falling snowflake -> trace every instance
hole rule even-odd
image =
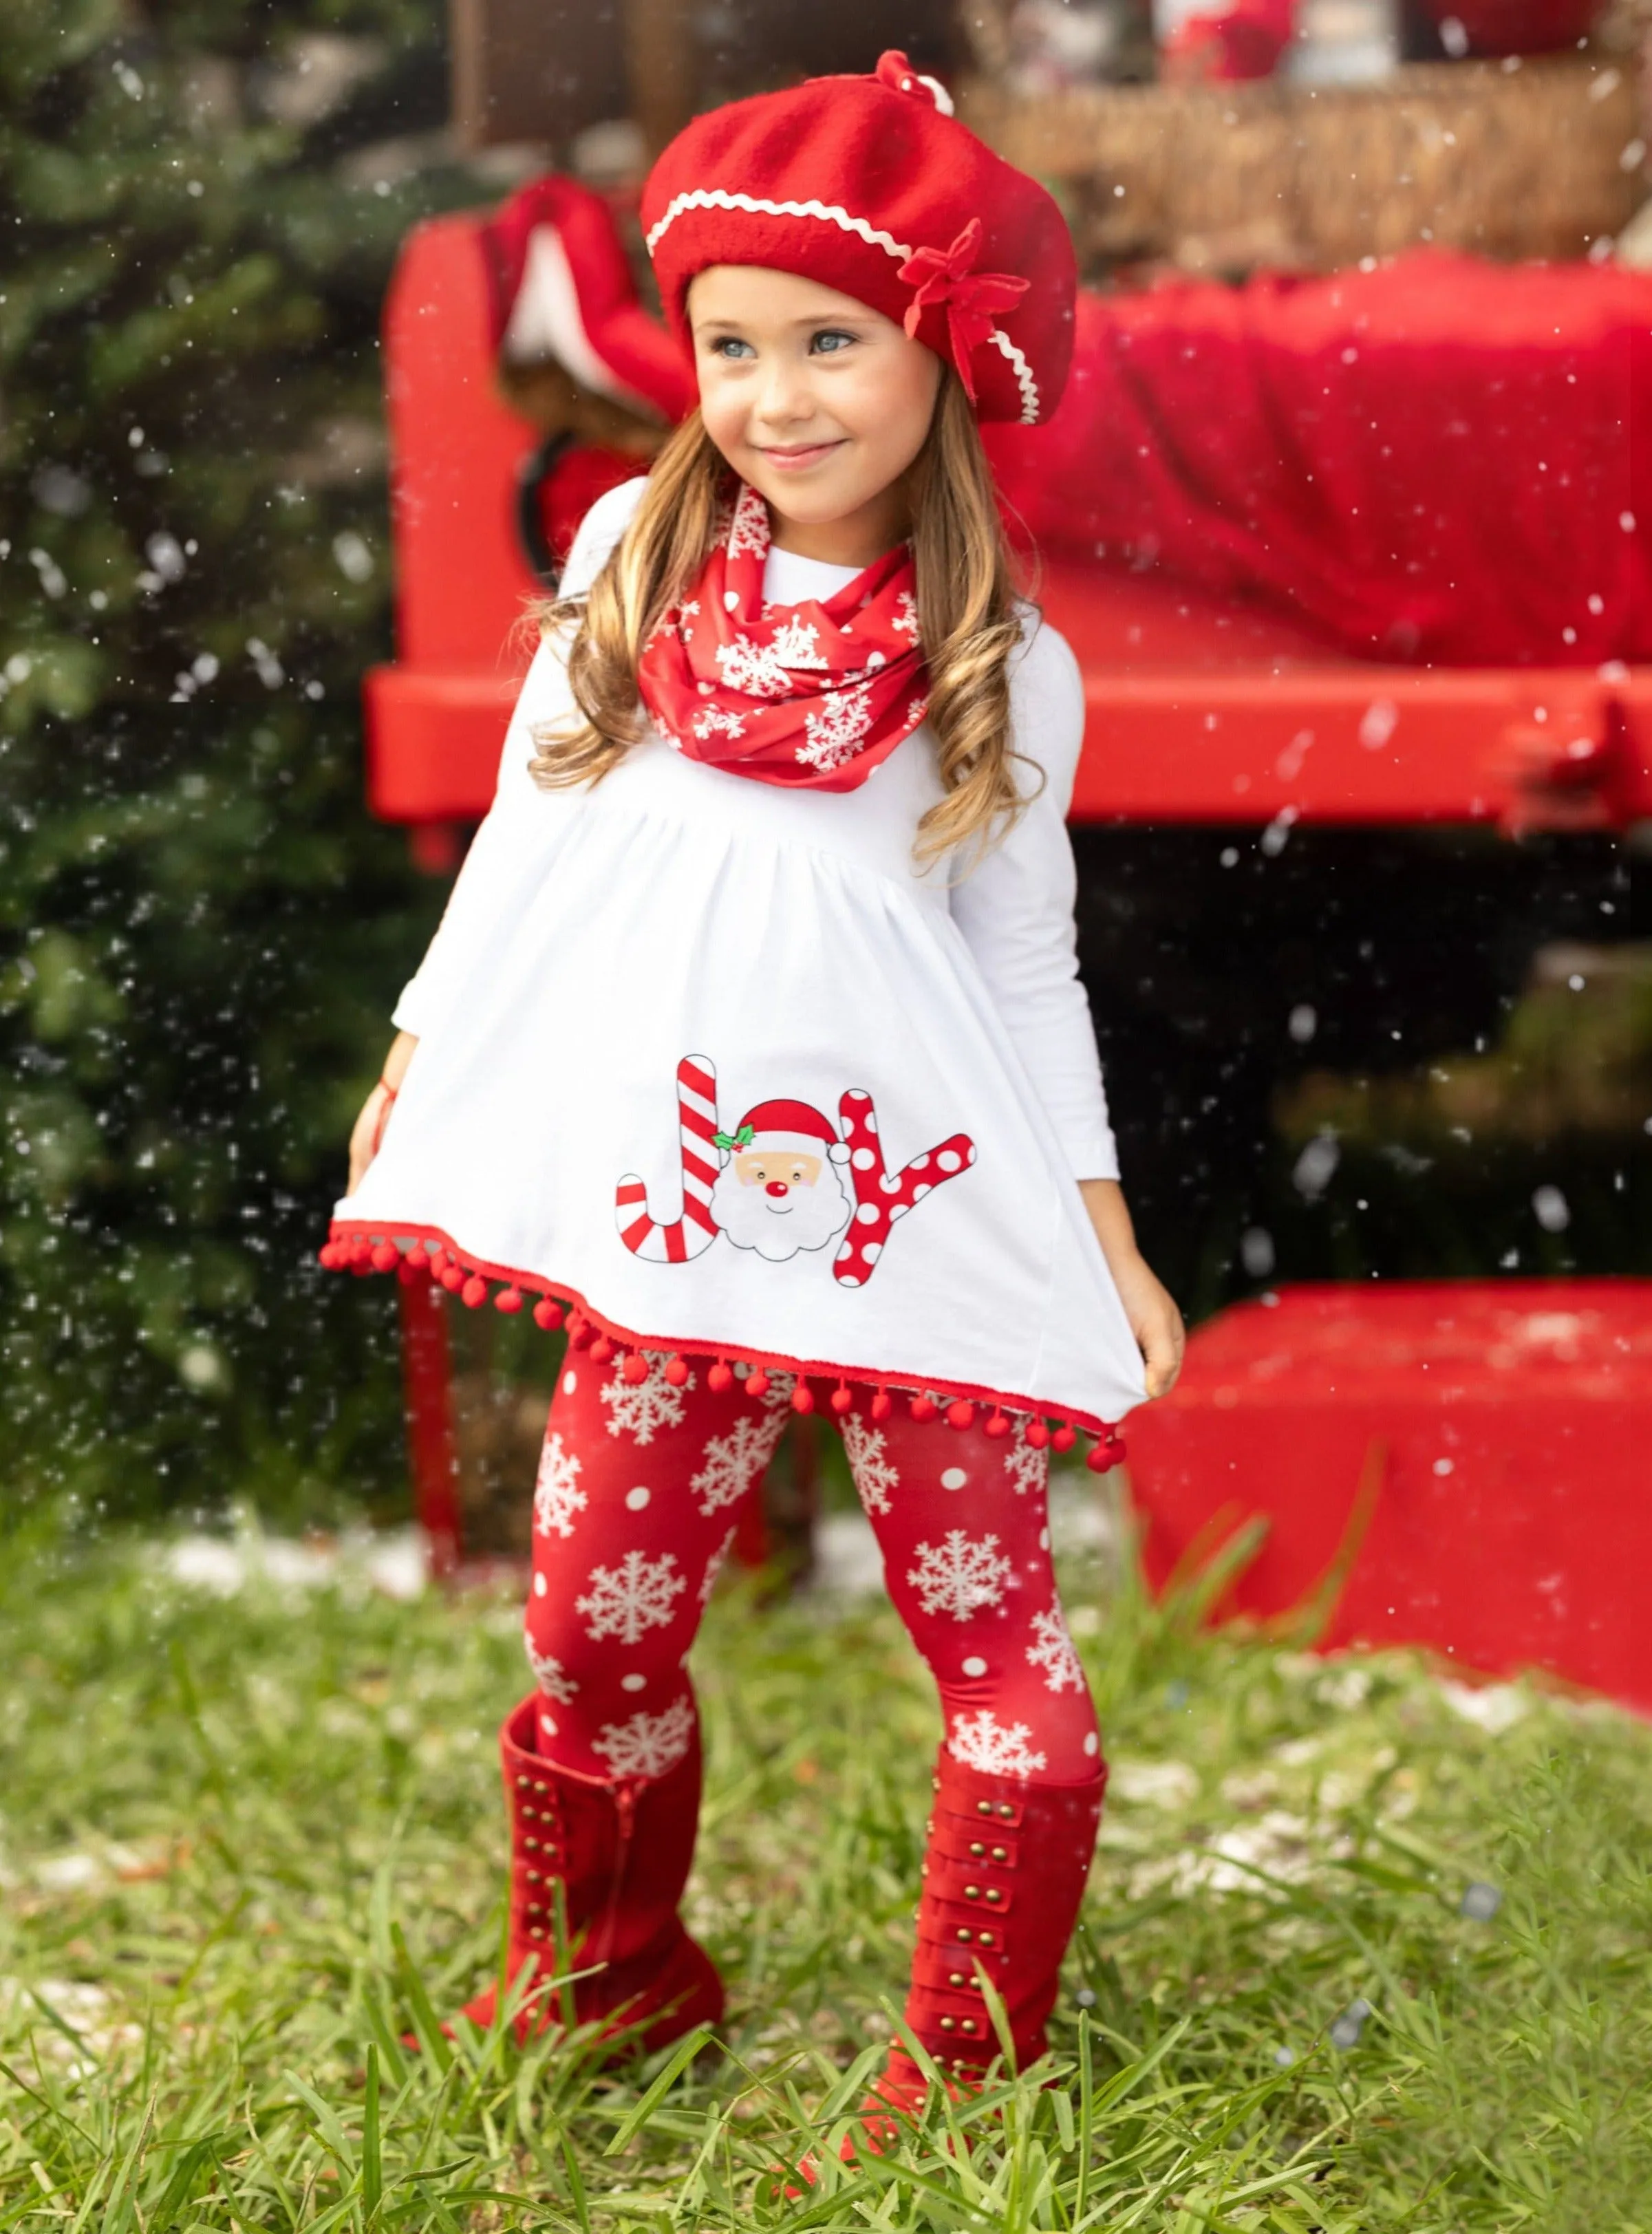
[[[735,1540],[736,1529],[731,1526],[708,1562],[698,1595],[701,1606],[704,1608],[708,1603],[718,1576]]]
[[[1047,1489],[1048,1469],[1048,1453],[1019,1438],[1011,1443],[1005,1452],[1003,1467],[1013,1481],[1016,1494],[1041,1493]]]
[[[643,1552],[633,1549],[616,1568],[595,1566],[590,1573],[591,1593],[576,1600],[577,1610],[588,1616],[587,1633],[593,1641],[613,1636],[627,1645],[635,1644],[651,1628],[668,1625],[673,1617],[673,1600],[687,1588],[686,1578],[676,1573],[676,1559],[669,1552],[650,1562]]]
[[[539,1653],[531,1637],[525,1636],[525,1648],[539,1690],[557,1703],[568,1704],[579,1689],[578,1683],[565,1675],[560,1662],[553,1656]]]
[[[554,1532],[565,1539],[573,1533],[573,1516],[587,1508],[588,1496],[574,1486],[582,1466],[578,1457],[564,1450],[559,1433],[548,1434],[541,1453],[534,1496],[534,1525],[539,1534],[548,1536]]]
[[[898,613],[890,624],[896,633],[907,637],[914,645],[918,642],[921,631],[921,624],[915,595],[909,591],[900,591],[898,597]]]
[[[761,558],[767,555],[771,538],[768,512],[765,501],[754,488],[744,486],[729,525],[727,547],[729,558],[748,553]]]
[[[603,1755],[613,1777],[660,1778],[684,1758],[692,1743],[695,1717],[692,1699],[685,1696],[655,1716],[641,1709],[623,1724],[605,1723],[592,1744],[592,1750]]]
[[[891,1510],[890,1493],[899,1486],[899,1475],[893,1463],[885,1455],[885,1438],[882,1430],[869,1425],[858,1413],[849,1413],[842,1421],[843,1440],[857,1492],[868,1516],[885,1514]]]
[[[690,1481],[690,1489],[700,1496],[699,1512],[707,1517],[741,1499],[770,1461],[786,1426],[786,1413],[775,1409],[758,1418],[741,1414],[728,1434],[708,1440],[702,1453],[705,1463]]]
[[[719,734],[733,741],[738,741],[744,735],[745,718],[737,712],[726,712],[715,707],[708,707],[695,715],[691,724],[694,735],[702,742]]]
[[[946,1750],[961,1764],[985,1774],[1026,1778],[1046,1768],[1047,1756],[1028,1747],[1029,1727],[1024,1723],[1001,1725],[990,1710],[983,1708],[972,1716],[955,1716]]]
[[[667,1353],[650,1351],[642,1353],[650,1369],[644,1381],[635,1385],[624,1382],[617,1369],[600,1390],[601,1401],[611,1409],[607,1431],[615,1436],[628,1432],[640,1446],[649,1444],[656,1430],[677,1426],[683,1417],[685,1393],[696,1385],[692,1371],[681,1387],[675,1387],[664,1379]]]
[[[872,724],[872,712],[868,691],[861,689],[826,692],[822,696],[823,712],[806,714],[806,743],[795,748],[796,760],[829,774],[857,754]]]
[[[1081,1693],[1087,1689],[1084,1672],[1058,1607],[1033,1615],[1033,1626],[1038,1641],[1026,1649],[1028,1663],[1043,1669],[1046,1689],[1058,1694],[1069,1689]]]
[[[939,1546],[920,1542],[916,1548],[920,1565],[908,1571],[906,1581],[917,1591],[924,1614],[944,1613],[963,1623],[977,1610],[1002,1604],[1004,1586],[1013,1575],[1012,1563],[999,1554],[996,1532],[972,1541],[963,1529],[953,1529]]]

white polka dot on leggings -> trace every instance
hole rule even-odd
[[[967,1471],[961,1467],[954,1466],[944,1471],[940,1478],[942,1486],[950,1491],[956,1491],[964,1486],[968,1479]]]
[[[630,1490],[626,1495],[625,1503],[628,1509],[633,1512],[641,1512],[650,1504],[651,1493],[647,1487],[640,1486]]]
[[[1097,1734],[1094,1730],[1086,1735],[1083,1743],[1083,1750],[1087,1756],[1094,1757],[1100,1751],[1100,1740]]]
[[[562,1388],[565,1394],[571,1395],[577,1388],[577,1378],[573,1370],[570,1369],[565,1373],[562,1382]]]
[[[988,1664],[984,1659],[977,1656],[973,1656],[962,1662],[963,1672],[968,1677],[977,1678],[986,1675]]]
[[[533,1578],[533,1590],[536,1596],[542,1597],[546,1595],[548,1587],[545,1575],[536,1572]]]
[[[1048,1551],[1050,1545],[1050,1535],[1047,1527],[1040,1532],[1039,1542],[1041,1549]]]
[[[631,1672],[621,1678],[621,1689],[627,1692],[636,1692],[646,1688],[647,1678],[640,1673]]]

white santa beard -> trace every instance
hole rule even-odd
[[[768,1195],[763,1184],[743,1185],[731,1164],[724,1168],[715,1183],[710,1206],[713,1219],[735,1247],[753,1250],[769,1261],[785,1261],[797,1253],[826,1248],[848,1226],[852,1206],[846,1195],[836,1164],[827,1162],[814,1186],[789,1187],[784,1202]]]

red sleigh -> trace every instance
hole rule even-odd
[[[1235,1603],[1257,1615],[1279,1610],[1337,1569],[1339,1543],[1351,1577],[1331,1639],[1423,1643],[1494,1671],[1533,1662],[1652,1709],[1652,1582],[1638,1455],[1652,1440],[1652,1307],[1645,1282],[1398,1284],[1381,1291],[1285,1290],[1275,1306],[1243,1305],[1194,1336],[1182,1388],[1131,1420],[1133,1491],[1146,1518],[1147,1564],[1159,1579],[1257,1513],[1274,1525]],[[1078,513],[1059,474],[1022,489],[1048,552],[1039,598],[1084,667],[1088,724],[1072,814],[1078,823],[1492,823],[1505,828],[1622,828],[1652,813],[1652,669],[1618,656],[1577,663],[1382,664],[1327,649],[1327,637],[1223,587],[1241,538],[1229,538],[1185,579],[1104,567],[1073,554]],[[375,813],[408,826],[422,860],[447,867],[490,799],[503,727],[522,670],[512,626],[538,588],[518,545],[512,492],[532,435],[496,395],[479,219],[459,216],[421,226],[408,238],[386,309],[385,337],[395,482],[399,658],[367,678],[369,794]],[[439,1295],[403,1290],[408,1406],[420,1510],[441,1564],[460,1551],[445,1329]],[[1621,650],[1644,657],[1646,532],[1626,495],[1618,584]],[[1623,365],[1623,406],[1647,380],[1644,333]]]

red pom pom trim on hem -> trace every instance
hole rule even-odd
[[[476,1309],[491,1298],[502,1315],[515,1316],[530,1304],[536,1326],[547,1333],[565,1326],[571,1349],[588,1348],[598,1365],[618,1355],[622,1375],[634,1384],[648,1377],[647,1351],[665,1354],[664,1376],[670,1386],[684,1387],[692,1376],[693,1345],[684,1349],[673,1336],[621,1328],[593,1316],[576,1290],[562,1301],[512,1267],[467,1259],[441,1231],[417,1231],[395,1239],[381,1231],[336,1223],[317,1254],[323,1268],[362,1277],[381,1271],[409,1287],[428,1277]],[[1125,1447],[1113,1423],[1080,1414],[1051,1427],[1035,1408],[1035,1401],[1008,1390],[941,1384],[938,1388],[857,1372],[852,1366],[775,1355],[755,1357],[738,1377],[726,1353],[700,1352],[712,1360],[706,1367],[707,1388],[722,1395],[742,1376],[747,1395],[758,1399],[768,1395],[777,1373],[789,1377],[791,1408],[806,1416],[821,1401],[839,1420],[855,1409],[858,1390],[866,1392],[865,1413],[875,1422],[889,1419],[898,1395],[920,1423],[944,1415],[960,1432],[976,1423],[995,1440],[1013,1432],[1017,1421],[1030,1447],[1070,1451],[1081,1429],[1099,1440],[1086,1462],[1100,1474],[1121,1462]],[[824,1382],[830,1392],[818,1400],[814,1389]]]

